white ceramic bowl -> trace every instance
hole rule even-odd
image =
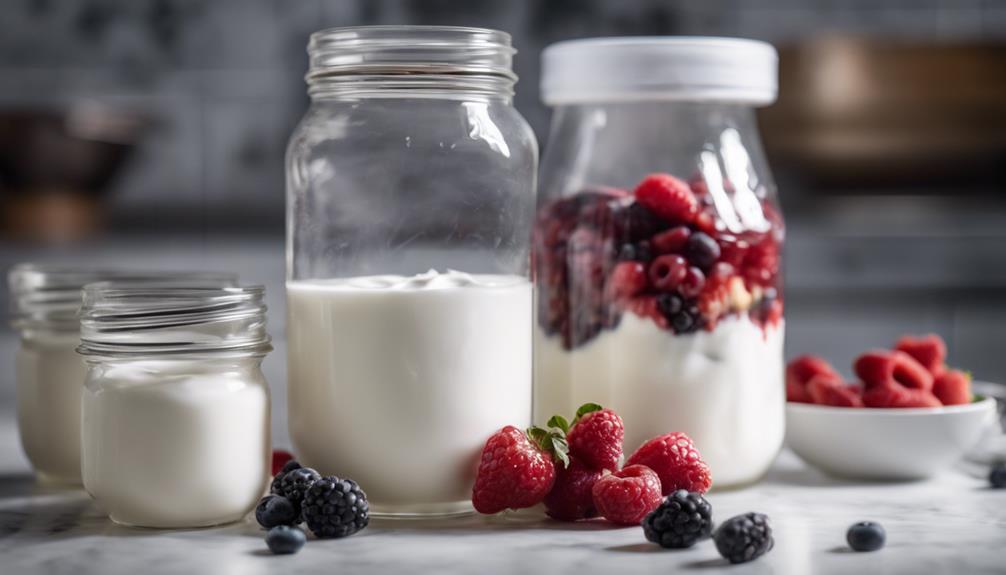
[[[986,398],[971,404],[933,408],[911,408],[893,409],[831,407],[798,403],[786,403],[787,445],[806,462],[831,475],[857,480],[909,480],[926,478],[957,461],[979,440],[984,430],[995,421],[995,399]]]

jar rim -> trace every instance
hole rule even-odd
[[[80,316],[81,342],[78,352],[86,356],[139,356],[205,353],[221,353],[263,355],[272,349],[269,336],[265,328],[267,307],[264,303],[265,288],[260,285],[239,285],[208,281],[170,280],[159,282],[105,281],[84,286]]]

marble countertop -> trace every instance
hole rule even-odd
[[[434,521],[373,521],[367,530],[344,540],[312,540],[295,556],[271,556],[265,548],[261,532],[252,519],[222,528],[164,531],[120,527],[105,519],[82,491],[46,488],[36,484],[20,451],[13,417],[1,417],[0,422],[0,572],[13,575],[35,574],[184,573],[188,574],[245,575],[276,572],[387,573],[531,573],[566,574],[664,572],[790,574],[901,573],[1006,573],[1006,490],[990,490],[978,471],[960,467],[924,483],[858,484],[829,479],[806,467],[789,452],[783,452],[765,481],[751,488],[708,495],[718,520],[749,511],[768,513],[777,536],[774,551],[754,562],[734,567],[719,558],[710,541],[686,551],[667,551],[645,542],[640,528],[615,528],[600,521],[571,525],[551,521],[535,510],[500,516]],[[888,531],[888,546],[875,553],[851,553],[844,544],[846,526],[864,518],[881,522]]]

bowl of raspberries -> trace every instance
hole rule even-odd
[[[947,348],[941,336],[930,334],[923,336],[904,336],[890,349],[871,349],[858,356],[851,367],[856,379],[849,381],[824,359],[813,355],[803,355],[792,360],[786,367],[786,444],[803,460],[830,475],[859,480],[915,480],[932,476],[955,462],[980,440],[983,432],[995,422],[995,400],[973,394],[970,373],[947,365]]]

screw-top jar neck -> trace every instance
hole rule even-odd
[[[512,58],[516,52],[507,33],[490,29],[438,26],[365,26],[326,29],[312,34],[309,43],[310,68],[306,78],[312,98],[347,97],[413,97],[420,94],[429,97],[493,96],[511,98],[517,77],[512,70]]]
[[[137,357],[179,355],[229,355],[262,356],[272,349],[266,329],[264,287],[224,285],[218,282],[171,281],[159,283],[102,282],[85,286],[80,316],[81,344],[77,349],[84,356],[118,357]]]

